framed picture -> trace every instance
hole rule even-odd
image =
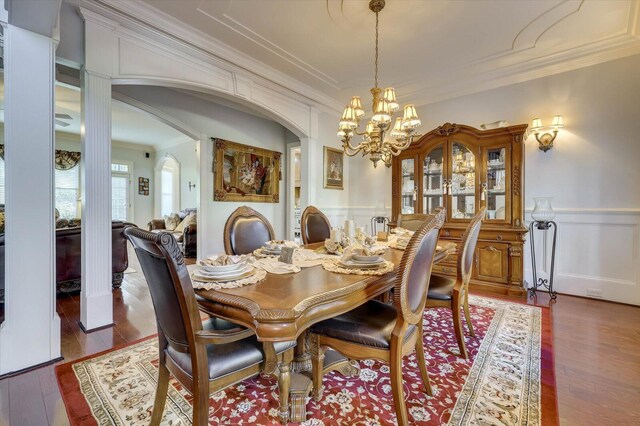
[[[279,203],[279,181],[281,153],[261,148],[254,147],[212,137],[214,144],[214,201],[247,202],[258,202]]]
[[[139,177],[139,194],[142,195],[148,196],[149,194],[149,178]]]
[[[344,153],[342,150],[324,146],[324,188],[344,190]]]

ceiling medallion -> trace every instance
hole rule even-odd
[[[373,98],[372,106],[373,114],[362,132],[358,129],[360,122],[365,115],[359,96],[353,96],[350,102],[345,108],[340,121],[338,135],[342,142],[344,151],[348,156],[353,156],[361,152],[363,156],[368,155],[376,168],[381,159],[387,167],[391,166],[392,156],[396,156],[409,147],[413,139],[413,133],[421,123],[414,104],[405,105],[403,116],[395,118],[395,122],[392,129],[391,126],[394,113],[400,109],[396,96],[394,88],[388,87],[383,90],[378,87],[378,32],[379,22],[378,15],[385,5],[385,0],[370,0],[369,9],[376,14],[375,41],[375,62],[374,87],[370,90]],[[355,147],[350,143],[354,134],[362,136],[362,141]],[[387,132],[390,128],[389,137],[387,137]]]

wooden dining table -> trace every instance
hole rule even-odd
[[[261,283],[236,288],[215,290],[196,290],[201,310],[211,315],[220,317],[254,330],[257,339],[265,344],[265,362],[264,373],[277,375],[280,397],[279,417],[282,424],[292,421],[300,422],[306,420],[306,408],[305,399],[311,390],[310,374],[306,372],[311,365],[305,338],[306,330],[315,323],[347,312],[368,301],[385,295],[393,288],[403,252],[397,249],[389,248],[382,257],[394,264],[393,271],[381,276],[341,274],[327,271],[320,265],[301,269],[299,273],[282,275],[269,273]],[[325,359],[325,371],[336,369],[344,373],[358,374],[357,365],[335,353],[328,353]],[[297,341],[295,357],[282,356],[277,360],[271,342]],[[440,262],[455,251],[455,244],[445,241],[439,241],[434,263]],[[321,247],[320,243],[304,246],[312,250]]]

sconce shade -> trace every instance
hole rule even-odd
[[[555,129],[562,128],[564,127],[563,123],[563,119],[562,115],[557,115],[553,117],[552,124],[551,126]]]
[[[542,122],[540,118],[536,118],[532,120],[531,130],[536,131],[537,131],[543,128]]]

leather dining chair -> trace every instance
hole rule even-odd
[[[153,233],[133,227],[127,227],[124,232],[134,248],[148,285],[157,321],[159,353],[159,373],[151,423],[158,426],[162,419],[168,391],[170,374],[193,395],[193,425],[202,426],[208,425],[209,395],[236,383],[258,375],[263,367],[265,357],[262,343],[258,342],[252,331],[221,319],[213,317],[202,323],[192,284],[181,251],[174,237],[167,232]],[[296,342],[274,343],[269,349],[275,351],[277,358],[293,356],[292,352]],[[288,391],[280,393],[280,406],[288,407]]]
[[[275,233],[272,226],[269,222],[262,214],[247,206],[241,206],[232,213],[227,220],[224,227],[224,243],[226,255],[234,255],[249,254],[264,245],[265,242],[275,239]]]
[[[408,421],[407,409],[404,400],[402,372],[402,361],[404,356],[416,350],[418,363],[426,393],[432,395],[425,359],[423,340],[423,314],[432,266],[440,230],[445,220],[445,210],[442,209],[428,221],[424,222],[413,235],[403,254],[395,284],[393,306],[372,299],[353,310],[341,315],[318,323],[310,327],[309,341],[312,358],[313,396],[317,401],[322,398],[323,365],[325,347],[331,347],[351,360],[376,359],[390,363],[392,390],[398,425],[407,425]]]
[[[301,235],[303,244],[307,244],[323,242],[330,237],[331,224],[328,219],[320,210],[313,206],[308,206],[303,212],[301,218]]]
[[[423,222],[429,219],[433,215],[418,213],[414,214],[399,214],[397,220],[396,225],[397,227],[406,229],[410,231],[415,231],[421,226]]]
[[[465,231],[457,248],[457,279],[436,275],[432,275],[427,296],[426,308],[449,307],[452,311],[454,329],[461,356],[468,360],[468,354],[464,339],[460,315],[460,307],[464,310],[467,326],[472,337],[475,335],[471,321],[468,303],[468,288],[473,266],[473,258],[482,220],[485,216],[486,207],[482,207],[472,219]]]

